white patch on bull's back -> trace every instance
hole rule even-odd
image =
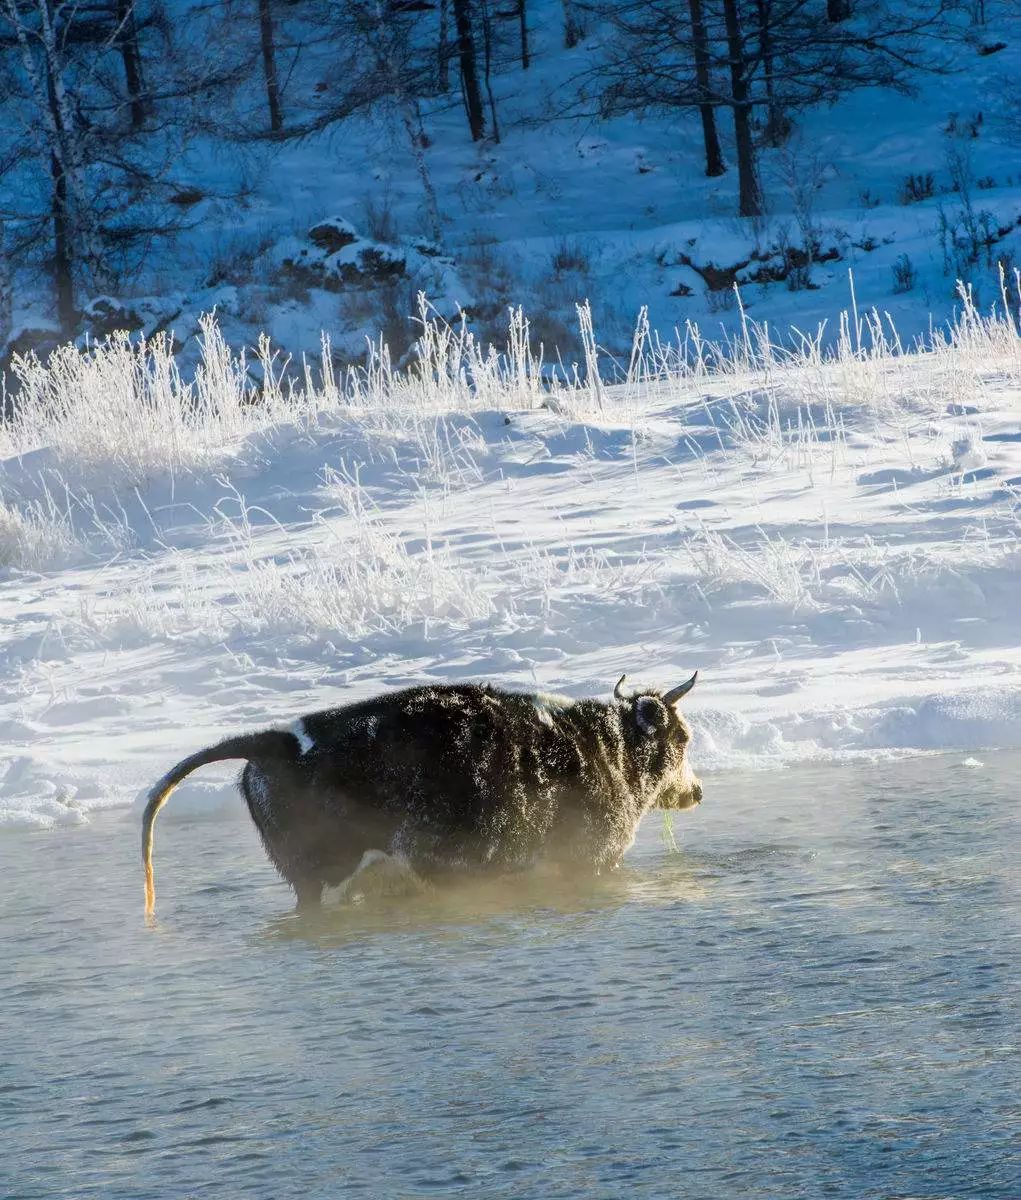
[[[553,723],[553,714],[573,705],[575,701],[569,697],[556,694],[539,692],[532,695],[532,702],[538,717],[542,723],[552,727]]]
[[[300,749],[300,754],[304,755],[310,752],[314,748],[315,744],[314,738],[309,735],[307,731],[304,719],[301,718],[292,723],[288,731],[292,733],[298,740]]]

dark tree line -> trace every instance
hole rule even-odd
[[[948,65],[943,52],[955,30],[949,21],[956,5],[952,0],[828,0],[625,0],[607,5],[603,12],[615,31],[606,61],[601,67],[603,113],[697,108],[701,118],[705,151],[705,175],[716,176],[726,171],[717,124],[719,113],[726,113],[732,127],[741,216],[758,216],[764,211],[757,162],[758,145],[779,146],[789,133],[792,115],[859,87],[876,85],[909,92],[919,72],[944,69]]]
[[[430,140],[421,117],[423,101],[463,108],[466,134],[476,142],[499,140],[502,132],[495,80],[509,72],[531,70],[537,9],[526,0],[188,0],[0,0],[0,210],[7,261],[43,264],[52,279],[53,308],[62,331],[71,332],[83,299],[131,274],[155,239],[171,235],[188,221],[177,172],[188,145],[202,137],[241,144],[303,138],[340,125],[356,114],[386,110],[405,137],[420,177],[427,223],[438,241],[443,232],[429,170]],[[733,151],[741,215],[755,216],[763,209],[757,162],[760,146],[781,144],[798,112],[865,84],[907,89],[918,71],[938,68],[940,39],[973,0],[594,0],[565,0],[542,10],[543,20],[555,19],[566,51],[590,37],[580,60],[595,81],[604,114],[655,110],[696,110],[702,127],[706,175],[729,171],[720,124],[722,115]]]

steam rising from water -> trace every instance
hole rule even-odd
[[[166,876],[158,929],[146,932],[138,918],[137,822],[108,813],[85,826],[0,839],[3,1050],[0,1079],[4,1187],[13,1196],[99,1196],[106,1200],[178,1200],[222,1179],[246,1197],[433,1194],[525,1200],[611,1195],[654,1200],[697,1178],[700,1194],[747,1200],[877,1195],[1004,1197],[1012,1194],[1013,1033],[1017,1014],[1004,938],[1015,882],[1017,755],[994,753],[965,768],[959,756],[714,779],[701,808],[677,817],[678,854],[662,846],[656,816],[647,821],[620,871],[591,880],[538,872],[489,880],[453,880],[405,895],[369,890],[313,917],[296,915],[247,821],[169,822],[160,837]]]

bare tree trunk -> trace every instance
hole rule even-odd
[[[483,23],[484,45],[484,80],[489,103],[492,134],[493,141],[499,144],[500,136],[495,103],[491,82],[492,38],[492,28],[488,4],[488,0],[481,0]]]
[[[74,290],[76,272],[85,263],[98,283],[103,274],[93,215],[86,200],[82,180],[84,156],[74,112],[64,86],[62,60],[49,0],[34,0],[40,29],[30,35],[16,0],[2,0],[5,13],[15,32],[25,73],[37,105],[38,117],[33,126],[37,144],[49,159],[53,186],[51,207],[54,229],[54,278],[55,306],[62,331],[70,334],[75,320]],[[30,37],[41,46],[38,60],[33,52]]]
[[[51,159],[51,173],[53,184],[51,211],[53,224],[54,252],[52,261],[55,305],[58,326],[62,335],[71,336],[77,319],[75,303],[73,248],[68,207],[67,177],[57,156],[53,155]]]
[[[564,17],[564,47],[570,49],[577,45],[583,35],[583,31],[575,13],[573,0],[562,0],[562,5]]]
[[[449,90],[449,61],[450,57],[449,36],[449,0],[439,0],[439,21],[437,67],[437,85],[440,92],[446,94]]]
[[[749,217],[762,215],[763,209],[761,192],[758,180],[756,155],[751,126],[751,106],[747,74],[748,65],[743,43],[736,0],[723,0],[723,5],[731,80],[731,91],[739,183],[739,212],[741,216]]]
[[[6,233],[4,225],[0,221],[0,354],[6,346],[11,336],[13,326],[12,283],[9,259],[6,252]],[[4,410],[0,406],[0,416]]]
[[[270,0],[258,0],[262,59],[270,122],[270,130],[275,134],[283,128],[283,120],[279,84],[275,56],[275,39]]]
[[[93,226],[93,218],[85,199],[82,177],[85,158],[73,109],[65,88],[63,75],[64,65],[59,49],[49,0],[38,0],[46,77],[46,122],[51,135],[51,154],[59,160],[65,195],[64,215],[71,214],[67,226],[73,238],[74,258],[85,259],[96,274],[101,274],[101,259]]]
[[[430,236],[437,245],[441,245],[443,237],[439,207],[426,160],[417,115],[408,96],[402,89],[398,96],[401,118],[409,144],[422,187],[425,200],[425,214]]]
[[[150,106],[146,98],[134,8],[134,0],[116,0],[117,42],[121,54],[131,115],[131,127],[135,132],[141,129],[150,113]]]
[[[762,63],[767,101],[766,141],[770,146],[777,147],[783,143],[786,125],[786,121],[783,113],[776,100],[775,78],[771,23],[770,0],[756,0],[756,9],[758,21],[758,31],[759,51]]]
[[[452,0],[457,32],[462,89],[472,138],[476,142],[485,136],[485,118],[477,68],[476,51],[473,35],[470,0]]]
[[[527,22],[526,0],[517,0],[517,9],[519,24],[521,65],[523,69],[528,69],[530,65],[530,57]]]
[[[708,43],[701,0],[689,0],[689,8],[692,26],[696,79],[700,100],[699,108],[703,131],[706,162],[706,177],[717,177],[725,173],[726,169],[721,150],[715,119],[715,109],[711,102],[711,86]]]
[[[852,0],[827,0],[827,18],[832,23],[839,23],[849,18],[852,14]]]
[[[50,167],[53,186],[51,205],[54,251],[52,263],[53,271],[54,297],[58,327],[63,335],[71,337],[77,318],[75,302],[74,266],[75,250],[73,236],[74,217],[69,200],[68,175],[65,155],[55,146],[50,157]],[[54,79],[47,74],[47,96],[54,128],[59,131],[63,127],[62,114]]]

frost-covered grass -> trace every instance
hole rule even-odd
[[[522,310],[510,308],[505,346],[484,345],[464,322],[457,327],[431,315],[425,297],[420,297],[420,336],[409,365],[397,370],[384,343],[372,345],[366,366],[336,376],[327,339],[319,363],[281,364],[266,339],[261,339],[258,369],[230,351],[212,316],[203,320],[202,357],[192,379],[183,380],[167,336],[132,341],[120,334],[91,349],[63,346],[44,364],[31,354],[14,363],[20,387],[13,419],[0,426],[0,451],[5,459],[46,446],[65,471],[86,482],[138,484],[160,474],[210,469],[238,439],[287,418],[313,420],[323,412],[369,413],[418,439],[422,460],[434,473],[463,472],[472,444],[442,444],[429,415],[549,407],[560,413],[625,418],[639,433],[642,422],[664,397],[677,399],[704,385],[743,381],[718,420],[729,438],[757,458],[784,463],[813,461],[822,441],[835,456],[842,440],[841,411],[849,407],[891,421],[965,407],[980,398],[990,378],[1015,383],[1021,376],[1021,350],[1011,302],[1014,291],[1021,301],[1021,275],[1007,280],[1001,273],[1001,306],[982,314],[964,288],[956,322],[905,349],[889,317],[875,311],[842,313],[837,347],[826,349],[823,325],[812,335],[797,332],[776,343],[768,326],[744,318],[740,336],[711,342],[691,323],[669,344],[654,335],[642,310],[627,362],[610,359],[598,346],[588,305],[578,306],[582,362],[545,362]]]
[[[185,381],[178,370],[170,338],[161,334],[148,341],[119,334],[92,348],[63,345],[43,363],[34,354],[17,358],[12,368],[19,384],[13,420],[0,427],[0,448],[6,458],[46,446],[66,471],[87,482],[135,484],[160,473],[203,468],[235,438],[283,416],[287,408],[284,396],[273,384],[273,360],[266,343],[261,366],[268,382],[255,393],[245,355],[232,355],[212,317],[204,318],[201,362],[190,381]]]
[[[27,570],[36,570],[54,566],[68,559],[75,549],[74,537],[66,520],[46,513],[36,505],[28,505],[23,510],[0,502],[0,568],[11,567]]]
[[[826,539],[822,544],[759,531],[758,537],[744,544],[712,530],[703,530],[686,544],[695,569],[693,583],[706,595],[747,587],[795,613],[843,604],[903,607],[927,588],[938,594],[949,581],[992,569],[1016,572],[1021,561],[1021,525],[1016,508],[999,538],[982,537],[979,530],[968,531],[959,541],[942,547],[938,556],[917,548],[901,549],[877,542],[871,537]]]
[[[666,346],[640,320],[631,353],[618,363],[601,351],[586,308],[579,313],[585,357],[578,365],[543,362],[520,311],[510,313],[508,344],[498,351],[426,314],[417,358],[399,370],[379,346],[363,370],[334,374],[329,357],[285,371],[266,344],[257,373],[232,354],[209,322],[206,360],[196,380],[183,380],[165,341],[63,351],[50,366],[27,362],[15,420],[0,428],[0,648],[8,699],[0,702],[0,726],[12,750],[65,790],[76,772],[93,785],[89,796],[123,799],[160,764],[206,738],[420,679],[490,678],[576,694],[603,694],[622,672],[664,685],[698,667],[703,681],[692,705],[705,765],[793,760],[919,746],[1021,742],[1021,619],[1016,602],[1021,526],[1021,336],[1005,310],[981,314],[964,295],[959,321],[914,349],[903,346],[882,314],[845,314],[831,351],[820,334],[776,342],[748,318],[735,341],[710,344],[691,326]],[[23,788],[15,806],[31,822],[33,799]]]

